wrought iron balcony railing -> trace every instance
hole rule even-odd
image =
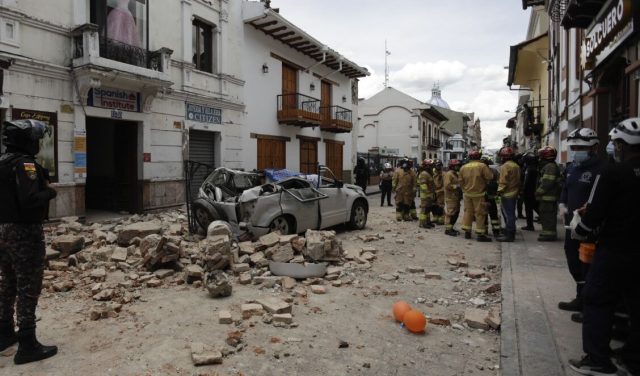
[[[277,96],[277,116],[279,123],[304,127],[317,126],[321,124],[320,101],[321,100],[298,93],[290,93],[288,94],[282,94]]]
[[[322,121],[321,130],[326,131],[339,133],[344,132],[349,132],[353,129],[352,116],[352,111],[340,106],[327,106],[321,108]]]

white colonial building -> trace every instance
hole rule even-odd
[[[316,140],[316,160],[350,171],[353,158],[350,121],[356,117],[357,78],[369,73],[312,38],[260,2],[188,0],[175,1],[107,0],[0,0],[0,65],[3,81],[0,105],[0,120],[35,118],[49,122],[55,130],[53,138],[45,141],[40,160],[50,171],[59,193],[51,208],[51,217],[81,215],[93,211],[140,212],[182,205],[185,201],[185,160],[195,161],[210,167],[222,166],[245,169],[268,167],[286,167],[297,170],[303,166],[303,151],[312,148],[304,142]],[[198,186],[207,171],[203,168],[194,177],[194,186]],[[279,154],[302,156],[285,159],[284,165],[275,157]],[[260,140],[286,140],[284,150],[278,142],[261,144]],[[293,87],[296,94],[279,100],[279,94],[290,94]],[[284,65],[297,74],[284,76]],[[305,94],[315,100],[301,100]]]

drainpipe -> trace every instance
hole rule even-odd
[[[338,59],[339,63],[339,68],[336,70],[324,76],[320,77],[319,81],[320,80],[325,79],[325,78],[341,71],[343,67],[343,58],[341,55]]]
[[[328,46],[324,45],[323,45],[321,51],[322,49],[322,54],[323,56],[321,60],[317,62],[305,69],[305,70],[309,74],[311,69],[319,65],[324,63],[326,61],[328,49]]]

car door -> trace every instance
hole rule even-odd
[[[320,228],[326,228],[340,224],[341,224],[347,221],[347,214],[351,208],[347,208],[347,197],[346,188],[342,186],[342,182],[336,179],[332,172],[326,168],[322,168],[319,180],[319,185],[318,190],[322,193],[328,196],[328,198],[320,201],[321,221]]]
[[[284,190],[281,200],[282,213],[292,215],[296,220],[296,231],[299,233],[306,231],[308,229],[318,229],[320,224],[320,218],[319,203],[326,200],[328,197],[312,187],[309,182],[294,178],[280,183]]]

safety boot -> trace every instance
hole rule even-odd
[[[17,333],[19,346],[16,354],[14,358],[14,364],[24,364],[45,359],[53,356],[57,354],[57,346],[47,346],[40,344],[36,338],[35,328],[30,328],[32,329],[21,330]]]
[[[515,240],[515,234],[505,232],[503,235],[496,237],[496,240],[500,242],[514,242]]]
[[[2,320],[0,323],[0,352],[5,350],[17,342],[18,339],[14,330],[14,325],[13,321],[9,320]]]
[[[477,240],[479,242],[491,242],[492,240],[491,238],[483,234],[481,235],[477,235],[476,241]]]
[[[445,229],[445,234],[451,236],[455,237],[456,236],[458,235],[457,231],[456,231],[452,229],[447,229],[446,231]]]
[[[469,231],[465,231],[465,239],[471,239],[472,237],[471,232]]]
[[[568,302],[559,302],[558,304],[558,308],[562,310],[574,312],[581,312],[583,308],[583,302],[581,298],[577,297],[572,300]]]

